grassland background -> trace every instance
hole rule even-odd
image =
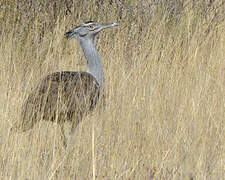
[[[49,0],[29,1],[1,0],[0,5],[0,179],[94,179],[93,172],[97,179],[222,179],[225,175],[225,134],[224,130],[225,122],[225,1],[221,0],[209,1],[176,0],[164,1],[160,0],[106,1],[97,0],[93,1],[69,1],[65,0],[57,1]],[[106,79],[106,109],[100,114],[97,110],[84,119],[71,139],[68,147],[65,151],[60,144],[57,125],[46,122],[38,123],[32,131],[10,135],[9,131],[13,124],[19,121],[22,105],[28,94],[43,77],[52,72],[66,70],[78,71],[86,69],[86,63],[81,50],[75,39],[68,41],[64,39],[64,33],[82,22],[91,20],[106,22],[119,22],[121,26],[106,30],[98,35],[95,42],[103,61]],[[71,124],[66,124],[67,130]]]

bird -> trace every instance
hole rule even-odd
[[[82,48],[84,56],[87,61],[87,70],[78,72],[70,71],[55,72],[46,76],[45,78],[41,80],[28,96],[23,105],[21,116],[21,121],[11,128],[11,132],[20,130],[24,132],[33,128],[36,123],[41,120],[55,122],[60,125],[61,137],[63,141],[63,146],[67,147],[67,141],[64,130],[64,124],[67,120],[72,123],[71,130],[72,135],[77,126],[85,116],[95,108],[101,94],[104,90],[104,86],[105,82],[103,66],[99,55],[94,44],[94,40],[97,34],[104,29],[120,25],[117,23],[101,23],[93,21],[90,21],[83,23],[69,31],[65,33],[66,40],[75,37]]]

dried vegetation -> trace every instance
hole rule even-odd
[[[131,1],[119,0],[71,1],[65,0],[55,1],[51,0],[29,1],[12,1],[1,0],[0,5],[0,128],[0,179],[92,179],[94,173],[97,179],[222,179],[225,175],[225,134],[224,130],[225,120],[225,2],[221,0],[197,0],[149,0]],[[96,38],[96,43],[103,61],[106,77],[106,107],[103,113],[94,112],[81,122],[67,150],[64,151],[58,140],[57,127],[47,122],[40,123],[31,132],[9,135],[9,131],[13,123],[17,122],[25,99],[39,81],[48,74],[56,71],[67,70],[80,70],[85,69],[85,62],[80,47],[74,40],[68,41],[64,40],[63,34],[72,27],[88,20],[92,20],[104,22],[120,22],[120,27],[101,34]]]

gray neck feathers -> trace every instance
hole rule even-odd
[[[77,38],[77,39],[81,46],[83,50],[84,55],[87,61],[87,67],[88,65],[87,72],[89,73],[95,77],[101,88],[102,87],[104,86],[105,79],[104,81],[104,73],[102,65],[101,60],[97,51],[94,45],[94,40],[90,39]]]

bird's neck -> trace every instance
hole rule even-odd
[[[83,50],[84,55],[87,61],[87,67],[88,65],[87,72],[93,75],[96,79],[100,86],[103,87],[104,85],[104,74],[103,67],[101,61],[101,60],[97,51],[94,45],[94,40],[90,40],[84,39],[86,40],[80,39],[78,39],[79,42]]]

